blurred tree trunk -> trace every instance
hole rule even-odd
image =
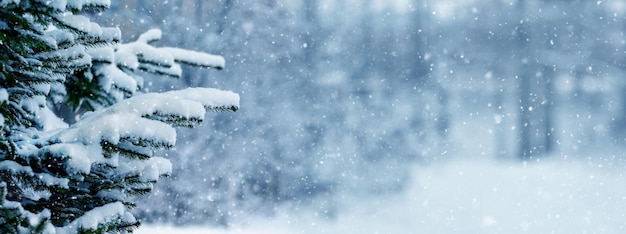
[[[304,64],[309,71],[306,73],[310,76],[312,76],[313,71],[316,70],[316,63],[319,62],[316,57],[317,52],[319,48],[318,43],[315,36],[320,29],[320,25],[318,15],[318,5],[317,0],[308,0],[304,2],[304,20],[308,28],[303,32],[304,50]]]
[[[450,126],[450,122],[451,114],[449,110],[449,91],[441,85],[440,80],[445,78],[433,76],[434,64],[437,64],[437,60],[442,59],[439,51],[433,51],[433,48],[441,45],[437,44],[440,36],[438,31],[438,27],[429,7],[425,5],[424,0],[414,0],[414,5],[416,8],[413,18],[414,41],[413,48],[412,57],[407,59],[413,63],[408,73],[414,80],[416,86],[431,91],[436,98],[438,102],[431,104],[438,107],[435,111],[433,121],[437,136],[444,138],[447,138]]]
[[[359,64],[352,75],[351,80],[357,80],[355,81],[366,79],[370,74],[374,61],[373,62],[374,56],[379,51],[372,51],[369,49],[373,49],[374,23],[371,19],[374,18],[371,8],[371,0],[363,0],[360,6],[360,11],[359,20],[360,26],[354,30],[355,34],[355,37],[359,37],[355,41],[359,47],[356,50],[355,63]]]
[[[553,68],[542,64],[537,56],[536,52],[545,49],[533,31],[536,27],[537,21],[533,22],[526,18],[526,12],[530,12],[529,6],[532,2],[522,0],[518,0],[519,23],[515,30],[514,40],[517,47],[517,53],[513,58],[517,60],[520,64],[517,77],[518,83],[518,95],[519,99],[518,118],[519,140],[518,151],[519,158],[523,160],[535,159],[537,157],[549,153],[553,150],[553,129],[552,117],[553,99],[552,95],[554,91],[552,81],[554,74]]]
[[[221,11],[219,13],[218,17],[214,17],[212,20],[217,26],[216,34],[221,36],[227,27],[229,19],[230,20],[228,16],[233,6],[233,1],[231,0],[222,0],[223,3],[221,7]]]

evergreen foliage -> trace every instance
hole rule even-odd
[[[169,160],[152,155],[155,149],[166,149],[175,145],[176,133],[173,127],[192,127],[201,122],[206,111],[237,111],[240,96],[231,92],[207,88],[192,88],[164,93],[141,94],[143,80],[138,72],[149,73],[169,77],[181,77],[181,63],[210,68],[223,68],[224,60],[218,56],[175,48],[158,48],[149,44],[161,38],[160,30],[150,30],[131,43],[120,44],[121,33],[119,29],[100,26],[79,13],[105,10],[111,3],[107,0],[47,1],[40,0],[1,0],[0,6],[0,160],[0,233],[102,233],[131,231],[140,224],[129,211],[135,206],[128,198],[150,192],[160,176],[168,175],[171,171]],[[68,125],[58,116],[64,116],[72,124]],[[62,105],[70,105],[69,112]]]

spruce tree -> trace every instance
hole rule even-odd
[[[160,30],[149,30],[132,43],[121,43],[121,31],[116,28],[101,27],[80,13],[104,11],[111,3],[107,0],[69,0],[65,1],[23,0],[0,0],[0,233],[102,233],[131,231],[140,224],[130,212],[134,205],[128,198],[136,195],[149,193],[159,177],[171,173],[171,166],[168,160],[154,155],[154,149],[169,149],[175,144],[176,133],[173,127],[192,127],[202,122],[206,111],[237,111],[240,96],[231,92],[208,88],[192,88],[162,93],[144,93],[142,75],[146,73],[168,77],[181,77],[181,64],[221,69],[225,61],[219,56],[176,48],[151,46],[161,35]]]

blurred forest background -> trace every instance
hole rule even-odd
[[[468,0],[311,0],[301,1],[257,0],[179,0],[157,1],[128,0],[113,2],[110,10],[92,17],[103,25],[121,27],[124,41],[130,41],[151,28],[160,28],[164,33],[162,44],[224,55],[227,67],[220,71],[187,68],[180,80],[146,80],[146,88],[152,91],[164,91],[189,86],[214,87],[238,92],[241,96],[241,109],[237,113],[216,115],[197,130],[180,129],[177,150],[162,153],[168,155],[174,166],[173,176],[160,182],[153,193],[140,199],[135,211],[144,222],[223,225],[244,221],[251,215],[272,215],[279,206],[307,209],[331,220],[338,211],[340,198],[353,195],[379,196],[401,191],[410,179],[412,165],[436,163],[454,158],[538,161],[548,157],[587,157],[588,153],[611,160],[619,156],[597,153],[599,149],[621,151],[626,139],[626,84],[624,77],[626,62],[626,1],[504,0],[490,1]]]

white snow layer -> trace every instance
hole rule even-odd
[[[85,7],[101,7],[108,8],[110,5],[110,0],[36,0],[41,3],[47,5],[55,10],[64,11],[69,8],[70,9],[74,9],[81,10]],[[5,6],[12,2],[19,3],[19,0],[3,0],[0,2],[0,6]]]
[[[138,95],[120,102],[108,108],[95,112],[86,113],[81,120],[68,129],[60,131],[51,137],[52,142],[61,142],[45,149],[72,157],[69,161],[72,168],[80,172],[88,173],[92,164],[105,160],[102,156],[102,151],[99,147],[103,141],[116,145],[120,143],[122,148],[127,142],[140,140],[154,147],[172,147],[176,141],[176,130],[168,124],[160,121],[190,121],[192,126],[197,121],[203,120],[206,109],[225,107],[229,109],[236,109],[239,105],[239,96],[233,92],[207,88],[189,88],[182,90],[172,91],[164,93],[151,93]],[[148,179],[156,179],[159,175],[171,173],[171,165],[167,162],[156,158],[152,161],[142,162],[146,165],[135,169],[143,170]],[[144,168],[147,164],[151,168]],[[152,117],[159,120],[150,119]]]
[[[189,64],[199,66],[206,67],[225,68],[225,59],[221,56],[200,52],[170,47],[164,47],[160,48],[166,51],[172,55],[177,62]]]
[[[69,179],[63,178],[58,178],[51,175],[47,173],[34,173],[30,167],[23,166],[14,161],[8,160],[0,161],[0,171],[7,171],[13,174],[18,174],[22,173],[30,176],[38,178],[40,181],[48,186],[57,186],[61,187],[66,188],[68,187]]]
[[[43,131],[50,131],[60,129],[64,129],[68,128],[68,124],[63,121],[46,106],[39,111],[39,115],[37,115],[38,121],[42,126],[43,124]]]
[[[100,36],[101,39],[105,41],[120,41],[121,39],[121,31],[119,28],[115,27],[103,27],[102,29],[102,33]]]
[[[35,226],[39,224],[43,219],[49,219],[51,215],[51,213],[48,209],[44,209],[38,214],[34,214],[30,212],[26,211],[24,211],[28,219],[29,223],[31,226]],[[38,233],[45,234],[55,234],[55,230],[53,225],[52,224],[48,222],[48,223],[44,224],[44,226],[40,232]]]
[[[66,14],[61,17],[61,20],[66,24],[71,27],[75,29],[77,29],[86,33],[89,35],[93,35],[97,36],[102,35],[102,30],[100,26],[96,23],[90,22],[90,19],[87,17],[82,15],[78,15]]]
[[[171,146],[175,143],[176,133],[174,129],[167,124],[157,121],[144,118],[135,113],[105,113],[82,121],[73,126],[69,129],[60,133],[57,137],[62,142],[78,142],[86,144],[97,144],[103,141],[113,144],[119,144],[120,140],[129,139],[145,140],[152,143],[156,146]]]
[[[105,161],[102,150],[98,145],[87,145],[80,143],[61,143],[45,147],[41,150],[46,150],[54,155],[63,157],[65,156],[69,157],[69,167],[79,172],[85,173],[89,173],[92,163]]]
[[[91,48],[87,49],[87,53],[91,56],[93,62],[94,61],[108,63],[113,63],[115,57],[114,56],[115,50],[111,47],[93,47],[95,48]]]
[[[9,96],[7,90],[3,88],[0,88],[0,103],[7,101],[8,101]],[[5,119],[3,115],[1,113],[0,116],[0,130],[4,124]]]
[[[202,103],[203,107],[211,109],[217,107],[233,107],[237,109],[239,108],[239,103],[240,99],[239,95],[233,92],[229,91],[220,90],[212,88],[188,88],[183,90],[171,91],[167,93],[173,96],[196,101]]]
[[[98,6],[108,8],[110,7],[110,0],[67,0],[67,7],[70,8],[81,10],[83,7],[88,6]]]
[[[63,234],[78,233],[79,230],[92,230],[98,228],[98,224],[104,223],[119,219],[130,222],[134,222],[135,220],[133,216],[125,211],[124,205],[120,202],[116,202],[92,209],[79,218],[71,222],[69,225],[56,229],[57,234]]]
[[[102,79],[100,79],[99,84],[104,90],[108,92],[114,87],[132,94],[138,89],[137,81],[126,73],[122,71],[116,66],[111,64],[112,65],[106,65],[102,67],[96,68],[95,75],[102,75]]]
[[[118,68],[115,64],[115,50],[111,47],[97,47],[88,49],[87,52],[91,57],[94,62],[98,62],[92,67],[94,70],[94,74],[101,77],[99,80],[99,84],[103,89],[105,91],[110,93],[112,88],[116,88],[132,94],[138,89],[137,81],[132,77]]]
[[[160,176],[166,175],[170,175],[172,171],[172,165],[169,160],[164,158],[158,157],[153,157],[145,161],[137,161],[137,160],[129,162],[115,171],[119,174],[123,174],[135,171],[139,171],[143,182],[157,181]]]
[[[6,89],[4,88],[0,88],[0,103],[8,100],[9,96],[9,95]]]
[[[226,65],[223,57],[206,53],[182,49],[178,48],[166,47],[159,48],[149,45],[149,43],[160,39],[163,33],[158,29],[152,29],[142,34],[135,42],[119,45],[116,51],[116,63],[120,66],[125,67],[133,71],[140,69],[155,73],[159,73],[176,77],[181,77],[182,70],[179,63],[189,64],[204,67],[222,68]]]
[[[116,53],[116,63],[133,71],[140,69],[153,73],[162,74],[175,77],[179,77],[183,74],[179,64],[175,63],[174,57],[166,51],[152,46],[142,42],[133,42],[126,44],[120,44]]]
[[[151,29],[142,34],[138,37],[137,42],[140,42],[148,44],[152,42],[160,40],[162,36],[162,31],[159,29]]]
[[[50,211],[48,209],[44,209],[37,214],[28,211],[23,209],[22,205],[18,202],[4,200],[0,202],[0,207],[5,208],[13,209],[17,209],[20,213],[26,217],[28,221],[31,226],[35,226],[39,224],[43,219],[49,219],[51,215]],[[43,234],[56,234],[55,229],[53,225],[49,222],[47,222],[38,233]],[[18,227],[19,232],[18,233],[22,234],[26,234],[31,233],[26,228]],[[0,180],[0,187],[7,187],[6,182]]]
[[[5,7],[10,4],[12,3],[19,4],[20,2],[20,0],[0,0],[0,7]]]
[[[60,11],[64,11],[66,7],[67,3],[67,0],[57,0],[53,1],[47,0],[37,0],[37,1],[54,9]]]

